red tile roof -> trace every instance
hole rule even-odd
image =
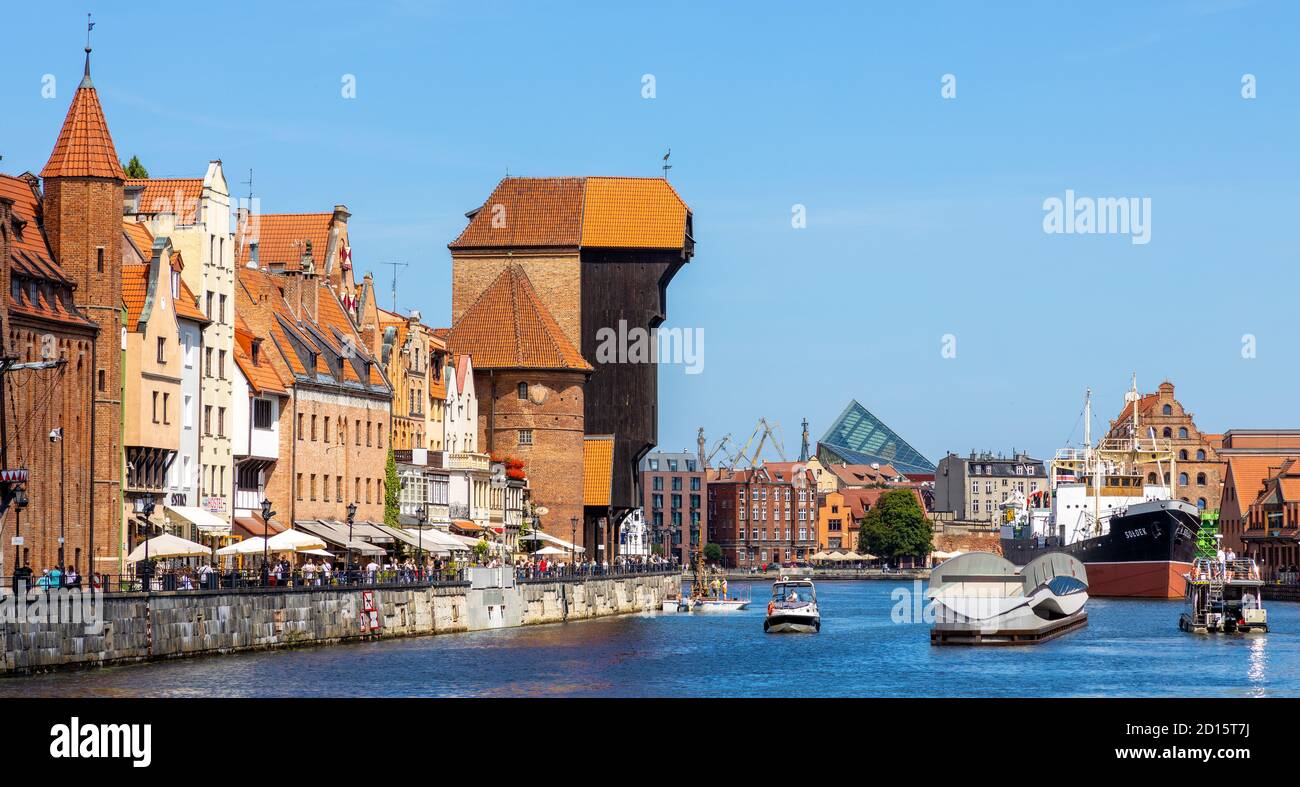
[[[251,258],[251,244],[256,243],[258,247],[258,263],[261,268],[268,269],[273,265],[283,265],[285,270],[298,270],[303,253],[310,242],[316,273],[324,273],[332,213],[304,213],[300,214],[264,214],[253,216],[250,221],[240,225],[237,240],[238,259],[237,266],[244,267]]]
[[[202,196],[203,180],[199,178],[156,178],[154,179],[128,179],[125,183],[125,188],[142,187],[139,198],[138,213],[149,215],[168,213],[176,216],[176,225],[193,225],[197,219],[198,207]]]
[[[564,369],[591,371],[593,367],[584,359],[537,296],[527,275],[519,265],[509,265],[465,312],[451,330],[447,343],[452,352],[470,354],[475,368]]]
[[[267,343],[264,339],[259,350],[257,362],[253,361],[253,345],[255,338],[251,332],[237,327],[235,333],[234,359],[252,389],[257,393],[287,394],[287,388],[269,359]]]
[[[190,319],[205,324],[210,323],[209,319],[197,305],[197,298],[183,280],[180,283],[180,294],[175,300],[175,310],[177,317]]]
[[[136,331],[148,294],[148,284],[149,264],[128,264],[122,266],[122,298],[127,310],[126,330],[131,331]]]
[[[566,178],[503,178],[487,201],[473,213],[465,230],[449,245],[452,250],[482,248],[554,247],[575,248],[635,248],[682,249],[687,243],[690,209],[667,181],[661,178],[570,177]]]
[[[125,179],[126,175],[120,163],[95,89],[83,82],[75,94],[49,159],[39,175],[43,178],[74,177],[93,177]]]

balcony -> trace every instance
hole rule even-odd
[[[487,454],[471,453],[448,453],[447,458],[447,469],[454,470],[466,470],[489,471],[490,459]]]

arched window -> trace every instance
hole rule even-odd
[[[1188,458],[1188,453],[1185,449],[1179,450],[1179,461],[1186,461]]]
[[[1196,457],[1197,461],[1204,461],[1206,458],[1206,453],[1204,449],[1198,449],[1196,453]]]
[[[1157,484],[1157,475],[1153,472],[1149,472],[1147,478],[1147,483],[1153,485]]]
[[[1168,438],[1172,438],[1172,431],[1170,427],[1164,427],[1163,432],[1163,437]]]
[[[1205,485],[1207,481],[1206,480],[1206,473],[1198,473],[1196,477],[1196,483],[1199,485]]]
[[[1180,473],[1178,478],[1178,482],[1180,486],[1184,486],[1188,485],[1189,481],[1189,476],[1185,473]]]
[[[1165,404],[1162,408],[1162,414],[1167,416],[1172,414],[1172,408],[1170,404]]]
[[[528,400],[528,387],[527,383],[522,381],[518,383],[517,390],[517,398],[520,400]]]
[[[1165,474],[1164,472],[1164,482],[1165,484],[1169,484],[1170,480],[1170,475],[1167,471]]]
[[[1207,507],[1207,502],[1205,498],[1198,498],[1197,505],[1198,509],[1203,510]]]
[[[1178,431],[1178,435],[1180,439],[1188,439],[1188,431],[1186,427],[1180,427]]]

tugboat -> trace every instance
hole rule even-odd
[[[818,633],[820,629],[820,617],[814,585],[811,579],[791,577],[783,577],[772,585],[772,595],[767,608],[767,616],[764,622],[764,631],[768,633]]]
[[[1048,488],[1031,494],[1009,512],[1000,538],[1003,556],[1022,567],[1045,553],[1061,552],[1078,559],[1086,566],[1092,595],[1118,597],[1181,598],[1183,575],[1192,568],[1200,526],[1200,510],[1194,505],[1174,498],[1172,482],[1178,475],[1172,441],[1158,441],[1152,429],[1144,439],[1139,428],[1138,403],[1140,398],[1135,381],[1125,400],[1133,406],[1128,435],[1091,443],[1090,428],[1091,414],[1090,391],[1084,401],[1084,447],[1059,449],[1049,467]],[[1155,464],[1156,478],[1145,477],[1143,469]],[[1160,482],[1159,475],[1171,481]]]
[[[1258,567],[1253,559],[1241,559],[1226,561],[1208,558],[1196,558],[1191,571],[1185,576],[1187,609],[1180,616],[1179,627],[1182,631],[1199,634],[1218,633],[1268,633],[1267,613],[1261,602],[1262,582],[1259,577]]]

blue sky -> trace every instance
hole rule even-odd
[[[1118,410],[1131,372],[1145,391],[1169,377],[1204,430],[1300,425],[1295,411],[1297,250],[1300,6],[1287,2],[845,3],[804,8],[788,3],[386,3],[226,3],[205,7],[171,3],[20,3],[6,11],[7,42],[0,55],[0,170],[15,173],[44,164],[80,73],[86,8],[96,11],[93,71],[120,156],[139,155],[154,176],[200,176],[209,158],[223,158],[236,190],[251,166],[265,212],[321,211],[347,203],[357,268],[375,271],[387,307],[388,261],[405,261],[397,306],[419,308],[431,324],[446,324],[450,309],[448,243],[502,175],[658,175],[663,151],[673,148],[671,180],[694,210],[698,253],[669,289],[669,325],[704,330],[704,373],[661,368],[660,437],[664,449],[693,448],[696,426],[745,439],[760,415],[783,425],[787,453],[797,453],[800,418],[809,418],[815,440],[851,397],[861,401],[934,460],[950,450],[1022,448],[1044,455],[1069,438],[1088,385],[1099,401],[1098,427]],[[1084,197],[1151,197],[1151,243],[1135,246],[1126,235],[1045,235],[1042,202],[1069,189]],[[58,77],[56,99],[41,99],[45,73]],[[340,98],[343,75],[356,75],[356,99]],[[790,226],[794,204],[807,206],[807,228]],[[944,74],[956,76],[956,98],[939,95]],[[656,98],[642,99],[642,75],[655,75]],[[1240,96],[1245,73],[1256,78],[1257,99]],[[956,337],[956,358],[940,356],[945,334]],[[1241,357],[1244,334],[1255,336],[1256,358]]]

